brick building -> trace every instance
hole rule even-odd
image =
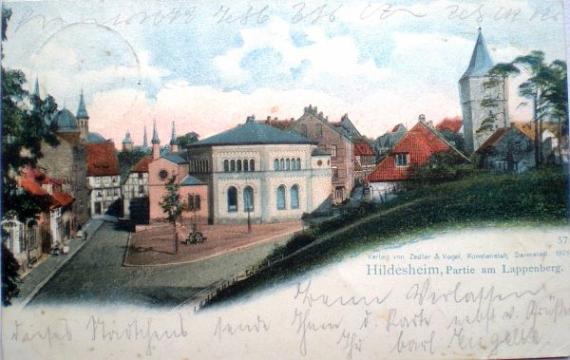
[[[329,152],[331,157],[332,181],[332,186],[333,202],[340,203],[348,199],[355,184],[354,167],[353,162],[354,158],[353,145],[351,134],[356,130],[348,118],[348,116],[343,117],[340,123],[332,123],[315,107],[310,105],[305,107],[303,115],[295,121],[291,128],[302,135],[316,142],[319,148]]]

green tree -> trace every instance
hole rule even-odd
[[[184,208],[180,198],[179,190],[179,186],[176,182],[176,175],[173,175],[168,181],[166,185],[167,192],[162,199],[160,204],[166,216],[167,221],[172,224],[174,233],[174,250],[177,255],[178,252],[178,233],[176,228],[177,222]]]
[[[566,86],[567,80],[566,67],[566,63],[560,60],[556,60],[549,64],[545,60],[545,54],[541,51],[534,50],[529,54],[515,58],[512,62],[497,64],[491,71],[491,75],[502,76],[517,76],[525,72],[529,77],[519,86],[519,95],[530,100],[533,108],[533,121],[535,125],[535,139],[534,143],[535,153],[535,160],[538,168],[542,160],[541,147],[541,142],[543,123],[545,119],[556,119],[559,123],[560,131],[564,127],[563,124],[567,124],[568,119],[567,98],[567,90]]]
[[[58,140],[46,120],[52,119],[57,109],[57,105],[52,97],[48,96],[43,100],[35,94],[31,95],[23,88],[26,81],[24,74],[19,70],[5,69],[2,65],[1,70],[2,80],[1,84],[2,94],[2,183],[3,187],[2,198],[5,212],[15,212],[21,221],[34,216],[41,210],[43,204],[41,199],[28,195],[19,188],[16,178],[21,168],[26,165],[35,166],[38,159],[42,157],[41,146],[43,140],[54,147],[59,144]],[[7,23],[11,15],[11,10],[2,7],[2,42],[6,40]]]
[[[195,142],[199,141],[199,135],[194,132],[190,132],[186,134],[178,137],[177,138],[178,145],[180,149],[185,149],[191,144]]]

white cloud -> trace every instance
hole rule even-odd
[[[276,78],[276,83],[289,81],[298,87],[303,87],[326,90],[332,92],[351,88],[351,83],[359,83],[358,92],[362,91],[363,86],[370,87],[386,79],[389,74],[388,70],[378,68],[370,58],[365,61],[360,61],[360,52],[353,38],[349,36],[339,36],[329,37],[322,28],[313,26],[305,29],[308,44],[304,46],[296,46],[291,36],[291,25],[283,20],[276,18],[272,18],[265,27],[261,27],[242,29],[240,33],[244,44],[238,48],[231,49],[214,59],[214,63],[218,71],[223,84],[229,87],[240,87],[251,82],[258,87],[273,84],[261,84],[253,76],[251,69],[247,69],[242,66],[243,61],[256,50],[267,50],[279,55],[279,62],[271,63],[271,67],[262,71],[289,77],[293,69],[304,69],[303,73],[298,79]]]

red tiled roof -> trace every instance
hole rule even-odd
[[[86,145],[87,159],[87,176],[110,176],[119,175],[119,164],[116,151],[113,142],[108,141],[103,143],[94,143]]]
[[[135,164],[131,170],[131,172],[136,173],[147,173],[148,171],[148,167],[150,162],[152,162],[152,156],[149,155],[142,158]]]
[[[457,116],[456,117],[450,118],[445,118],[436,125],[436,129],[439,131],[448,131],[454,133],[458,133],[461,128],[463,123],[461,118]]]
[[[32,195],[37,196],[49,196],[49,194],[46,190],[42,188],[42,186],[33,180],[28,178],[21,178],[20,181],[20,186],[27,192]]]
[[[368,143],[364,142],[354,143],[354,152],[355,156],[373,156],[374,152],[372,148]]]
[[[67,193],[63,192],[58,192],[54,191],[52,195],[53,200],[52,203],[53,205],[66,206],[70,204],[74,201],[73,197]]]
[[[373,182],[396,181],[407,180],[415,168],[425,165],[435,153],[450,151],[452,148],[444,141],[439,137],[422,122],[418,122],[414,127],[405,134],[395,146],[389,155],[380,162],[372,173],[368,177],[368,181]],[[395,163],[395,154],[402,153],[408,154],[408,166],[404,167],[397,167]]]
[[[48,203],[50,208],[55,208],[69,205],[75,200],[70,194],[63,192],[54,190],[51,194],[40,185],[43,184],[54,183],[57,185],[59,184],[44,174],[39,169],[31,168],[26,168],[21,171],[22,176],[20,179],[20,186],[28,193],[34,196],[41,197],[46,197],[49,201]]]

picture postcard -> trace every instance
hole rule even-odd
[[[279,1],[128,0],[12,1],[2,2],[1,109],[2,137],[2,266],[1,359],[486,359],[567,358],[570,354],[570,243],[568,174],[569,144],[567,57],[570,14],[564,0],[293,0]]]

